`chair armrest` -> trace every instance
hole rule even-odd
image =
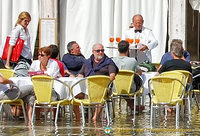
[[[65,86],[69,89],[69,93],[68,98],[70,96],[71,92],[71,87],[69,85],[62,81],[56,78],[53,79],[56,81],[57,81]]]
[[[184,89],[183,90],[181,98],[182,100],[186,92],[186,87],[179,79],[175,79],[180,83],[181,83]]]
[[[144,85],[144,81],[142,77],[140,77],[142,76],[137,73],[135,73],[140,79],[142,84],[141,85],[137,92],[140,93],[140,90],[143,88],[145,87],[142,85]]]
[[[154,96],[155,95],[154,90],[152,86],[152,81],[151,83],[152,79],[149,79],[148,82],[148,86],[151,99],[153,95]]]

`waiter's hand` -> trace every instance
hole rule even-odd
[[[141,48],[138,50],[143,51],[148,50],[148,47],[146,45],[142,44]]]

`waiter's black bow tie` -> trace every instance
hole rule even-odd
[[[135,30],[135,33],[139,32],[140,33],[143,31],[141,30]]]

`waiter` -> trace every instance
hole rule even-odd
[[[155,38],[153,34],[152,30],[149,29],[143,26],[144,21],[142,16],[143,15],[137,14],[133,16],[132,21],[132,25],[133,27],[129,29],[126,33],[125,37],[130,39],[134,39],[134,42],[136,44],[137,49],[131,49],[129,53],[130,58],[131,57],[135,57],[137,60],[139,64],[145,61],[152,62],[151,50],[158,46],[158,42]],[[139,39],[139,43],[137,45],[135,42],[136,41],[135,39]]]

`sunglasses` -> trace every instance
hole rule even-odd
[[[96,51],[97,53],[101,52],[104,52],[104,49],[100,49],[102,50],[99,49],[97,50],[93,50]]]
[[[38,54],[38,56],[44,57],[46,55],[42,54]]]

